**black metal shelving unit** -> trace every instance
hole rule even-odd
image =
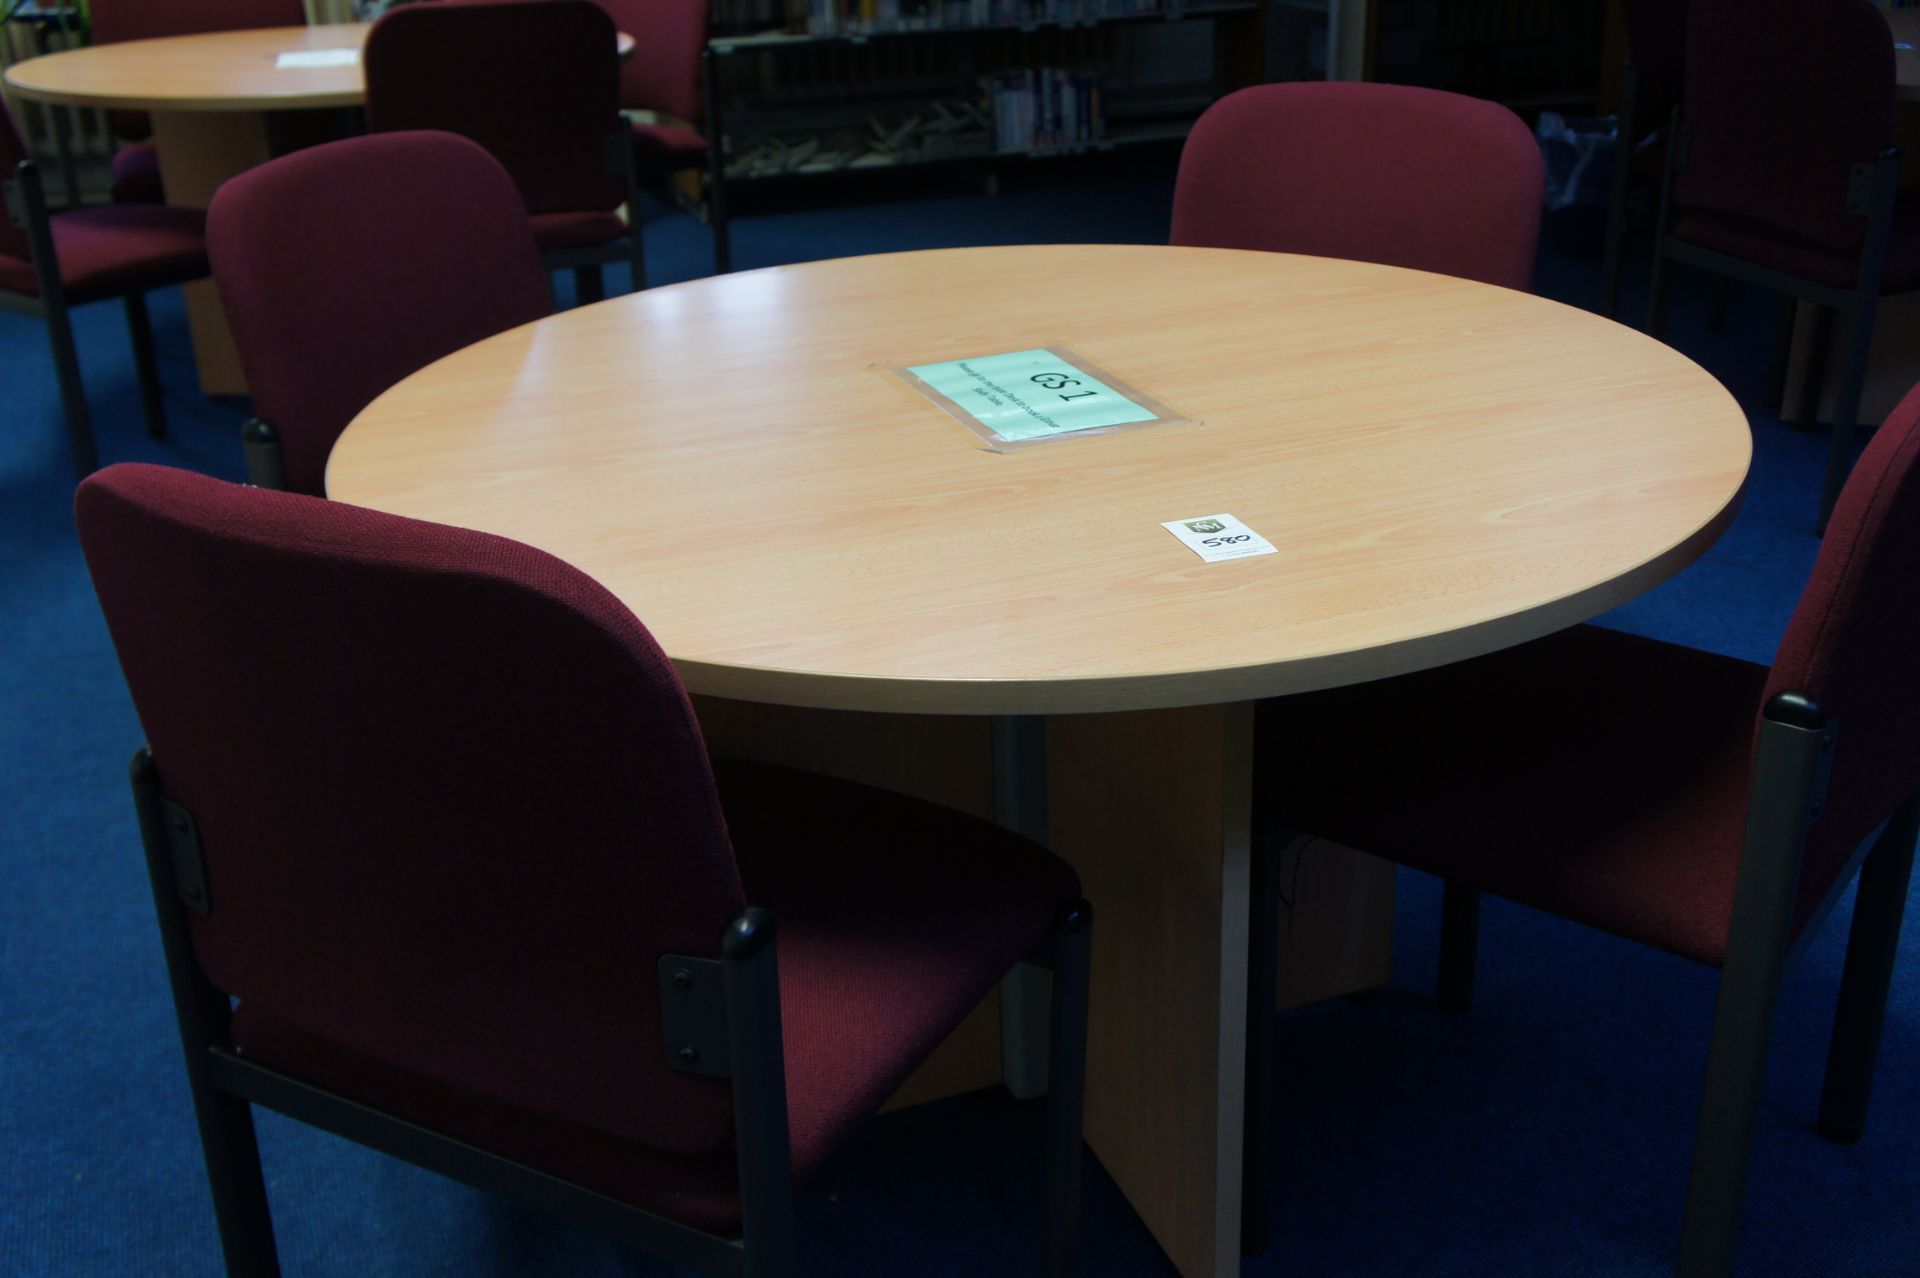
[[[729,107],[729,79],[746,59],[797,53],[819,59],[858,58],[857,50],[892,47],[915,41],[972,42],[968,47],[1031,38],[1038,46],[1073,38],[1065,33],[1198,22],[1245,21],[1249,40],[1267,0],[1207,0],[1201,3],[1173,3],[1152,12],[1099,15],[1083,12],[1085,5],[1065,5],[1015,21],[939,26],[927,18],[819,32],[778,29],[747,32],[717,28],[704,53],[706,129],[709,140],[706,192],[707,214],[714,221],[717,264],[722,271],[730,268],[730,248],[726,232],[727,190],[732,183],[928,167],[963,162],[1017,162],[1106,152],[1179,138],[1218,92],[1219,57],[1213,58],[1214,83],[1182,86],[1185,91],[1126,100],[1101,99],[1100,134],[1028,146],[1000,146],[991,114],[982,107],[969,52],[959,55],[967,75],[928,80],[921,95],[849,83],[843,98],[802,108],[784,106],[760,112]],[[885,117],[907,111],[899,136],[914,135],[915,147],[894,147]],[[750,148],[741,144],[747,124],[765,129]],[[868,148],[850,157],[851,140],[863,131]]]

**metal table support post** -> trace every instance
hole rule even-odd
[[[1043,844],[1047,839],[1046,722],[1043,716],[996,716],[992,724],[994,819],[1004,827]],[[1047,1092],[1051,975],[1044,969],[1022,963],[1001,984],[1001,1054],[1003,1083],[1016,1099],[1038,1098]]]

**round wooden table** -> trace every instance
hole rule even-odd
[[[165,196],[169,203],[203,209],[224,180],[271,158],[277,149],[269,128],[269,113],[357,106],[365,100],[364,76],[358,56],[372,24],[330,24],[313,26],[221,31],[88,46],[23,61],[5,69],[4,82],[22,98],[75,107],[138,110],[150,113]],[[211,280],[185,286],[201,386],[209,393],[245,393],[245,382]],[[632,53],[632,36],[619,33],[621,56]]]
[[[60,105],[149,111],[165,196],[171,204],[204,208],[224,180],[270,158],[276,151],[269,130],[269,113],[358,105],[365,96],[358,54],[369,28],[362,23],[204,33],[88,46],[17,63],[5,70],[5,83],[21,97]],[[245,382],[212,281],[201,281],[184,286],[201,387],[210,394],[244,394]],[[279,66],[282,55],[301,55],[353,53],[353,62],[320,66]]]
[[[1742,412],[1713,378],[1665,345],[1588,313],[1503,289],[1383,266],[1230,250],[1079,245],[963,249],[855,258],[754,271],[649,290],[536,322],[447,357],[394,387],[360,414],[333,450],[327,484],[335,499],[513,537],[564,557],[610,588],[649,626],[694,692],[714,743],[876,779],[977,809],[992,807],[986,716],[1046,716],[1045,835],[1078,868],[1101,915],[1088,1094],[1088,1138],[1184,1274],[1237,1273],[1253,700],[1424,668],[1517,643],[1584,620],[1643,592],[1696,558],[1729,523],[1744,486],[1751,442]],[[994,453],[890,369],[1046,346],[1061,346],[1191,421]],[[1275,544],[1276,554],[1207,564],[1160,525],[1226,512]],[[916,723],[976,726],[972,744],[912,757]],[[772,711],[774,730],[743,736],[741,702],[835,712]],[[846,736],[878,732],[864,759]]]
[[[24,97],[73,106],[165,112],[236,113],[358,105],[364,100],[364,81],[358,57],[372,24],[350,23],[212,32],[88,46],[26,60],[7,69],[5,81]],[[283,59],[352,52],[351,62],[325,60],[323,65],[281,65]],[[630,33],[618,34],[620,56],[629,57],[635,44]]]
[[[1533,638],[1607,610],[1670,575],[1720,534],[1748,463],[1746,421],[1719,383],[1660,342],[1551,301],[1438,276],[1318,258],[1139,246],[1034,246],[873,256],[769,269],[669,286],[545,320],[456,353],[378,398],[338,441],[327,478],[335,498],[513,536],[567,558],[625,599],[655,632],[694,691],[794,705],[924,712],[1052,714],[1238,701],[1398,673]],[[1061,343],[1197,422],[992,453],[887,368]],[[1227,511],[1279,546],[1277,555],[1207,565],[1159,525]]]

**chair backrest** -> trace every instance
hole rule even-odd
[[[622,108],[660,112],[698,128],[704,117],[702,57],[708,38],[709,6],[706,0],[595,0],[611,16],[619,30],[634,37],[634,53],[620,65],[620,104]]]
[[[1664,128],[1674,106],[1678,103],[1684,80],[1689,0],[1623,0],[1621,6],[1628,52],[1639,73],[1639,99],[1636,109],[1638,131],[1643,133],[1652,128]]]
[[[1544,166],[1533,134],[1511,111],[1497,104],[1437,90],[1371,83],[1285,83],[1246,88],[1218,100],[1194,125],[1180,159],[1171,236],[1174,244],[1279,251],[1380,262],[1526,289],[1531,285],[1544,190]]]
[[[626,130],[620,116],[617,35],[612,19],[591,0],[451,0],[396,8],[378,20],[368,35],[363,54],[368,128],[376,132],[434,129],[458,133],[485,147],[508,170],[531,213],[611,210],[627,199],[626,181],[614,162],[613,138],[625,142]]]
[[[1682,114],[1690,136],[1684,166],[1673,184],[1676,204],[1794,235],[1831,250],[1853,250],[1864,241],[1865,217],[1847,211],[1851,166],[1874,163],[1882,150],[1897,144],[1896,85],[1892,42],[1887,22],[1872,0],[1693,0],[1690,10]]]
[[[98,44],[218,31],[308,25],[304,0],[90,0],[90,41]]]
[[[696,720],[674,671],[641,624],[603,588],[560,560],[514,541],[154,466],[122,464],[94,474],[75,497],[80,541],[163,787],[196,823],[211,909],[189,919],[195,953],[208,978],[258,1016],[323,1039],[436,1087],[505,1102],[677,1153],[724,1148],[732,1124],[727,1088],[667,1067],[659,1018],[657,958],[665,952],[718,958],[722,931],[743,906],[741,886]]]
[[[1820,900],[1853,849],[1920,784],[1920,387],[1915,387],[1890,414],[1856,464],[1836,503],[1809,582],[1785,632],[1771,669],[1766,697],[1793,691],[1813,698],[1837,727],[1834,763],[1825,812],[1812,828],[1802,886],[1802,916]]]
[[[424,132],[370,136],[316,146],[284,156],[230,179],[218,189],[208,214],[208,249],[214,275],[257,412],[279,434],[287,487],[322,495],[326,460],[335,439],[362,407],[400,379],[449,352],[551,312],[551,293],[520,198],[500,165],[479,146],[451,134]]]

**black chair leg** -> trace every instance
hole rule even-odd
[[[1444,885],[1436,996],[1439,1006],[1448,1013],[1463,1014],[1471,1009],[1476,972],[1480,890],[1447,879]]]
[[[1776,697],[1765,708],[1758,740],[1744,842],[1715,1011],[1676,1274],[1678,1278],[1727,1278],[1732,1268],[1771,1029],[1784,972],[1807,829],[1824,798],[1822,759],[1830,756],[1836,734],[1817,709],[1802,700]]]
[[[1896,814],[1871,850],[1861,870],[1826,1071],[1818,1123],[1819,1132],[1829,1140],[1851,1144],[1863,1136],[1886,1007],[1920,824],[1920,796],[1917,792]]]
[[[726,274],[731,272],[730,225],[723,211],[715,210],[710,212],[714,267],[715,274]]]
[[[1603,259],[1603,283],[1600,313],[1611,319],[1618,315],[1627,215],[1627,202],[1633,146],[1636,129],[1639,72],[1636,64],[1629,59],[1623,67],[1620,107],[1609,188]]]
[[[630,252],[629,256],[632,292],[642,291],[646,286],[646,271],[644,241],[640,225],[630,214]]]
[[[1723,973],[1710,1053],[1703,1105],[1695,1146],[1676,1278],[1729,1278],[1735,1248],[1778,981],[1777,971],[1770,990],[1752,988],[1765,982],[1742,977],[1730,968]]]
[[[1731,282],[1729,277],[1722,275],[1716,275],[1713,280],[1709,300],[1707,319],[1707,329],[1713,333],[1720,333],[1724,329]]]
[[[604,284],[602,268],[597,264],[573,267],[576,305],[584,305],[604,300]]]
[[[167,426],[150,320],[143,293],[128,293],[124,300],[133,354],[141,392],[145,418],[150,438],[159,439],[165,438]]]
[[[743,1256],[741,1278],[789,1278],[796,1270],[792,1166],[777,958],[772,917],[751,907],[732,923],[722,938],[730,1063],[735,1112],[736,1152],[741,1196]]]
[[[277,1252],[249,1103],[217,1087],[211,1076],[209,1044],[225,1037],[230,1011],[228,996],[210,983],[194,957],[167,833],[170,823],[152,759],[143,747],[133,758],[132,782],[188,1083],[229,1278],[279,1278]]]
[[[703,198],[712,237],[715,275],[731,272],[730,231],[725,184],[725,146],[726,128],[723,118],[723,98],[717,51],[710,45],[703,54],[703,85],[705,97],[705,116],[703,127],[708,141]]]
[[[1292,835],[1270,829],[1257,816],[1251,868],[1246,1080],[1244,1104],[1241,1221],[1241,1251],[1244,1256],[1265,1255],[1271,1242],[1270,1209],[1274,1179],[1273,1155],[1275,1103],[1277,973],[1282,854]]]
[[[1823,306],[1813,305],[1812,309],[1807,354],[1800,391],[1800,399],[1793,419],[1801,428],[1810,430],[1816,427],[1819,417],[1819,408],[1826,376],[1832,333],[1832,311]]]
[[[44,317],[56,373],[76,477],[84,478],[95,470],[98,464],[88,408],[71,327],[64,306],[50,302]]]
[[[250,1107],[244,1100],[219,1092],[203,1080],[192,1079],[197,1120],[228,1278],[278,1278],[280,1270]]]
[[[1870,299],[1848,315],[1845,333],[1845,360],[1832,430],[1817,529],[1822,536],[1853,461],[1853,435],[1857,423],[1869,358],[1875,307],[1874,299]]]
[[[1797,323],[1799,299],[1791,294],[1782,294],[1780,302],[1765,393],[1765,403],[1776,413],[1784,412],[1787,372],[1792,350],[1792,339]]]
[[[1676,161],[1686,143],[1687,132],[1677,106],[1669,117],[1667,155],[1663,172],[1653,244],[1653,267],[1649,287],[1647,332],[1656,339],[1663,340],[1668,318],[1669,294],[1669,264],[1666,251],[1672,213],[1672,192]],[[1617,160],[1624,160],[1625,156],[1617,156]]]
[[[1083,901],[1063,913],[1056,927],[1049,1034],[1048,1092],[1046,1102],[1045,1176],[1042,1273],[1048,1278],[1072,1278],[1077,1268],[1083,1152],[1083,1123],[1092,913]]]
[[[1653,267],[1650,281],[1646,330],[1654,338],[1663,340],[1668,321],[1669,301],[1669,279],[1670,267],[1662,248],[1662,239],[1656,236]]]

